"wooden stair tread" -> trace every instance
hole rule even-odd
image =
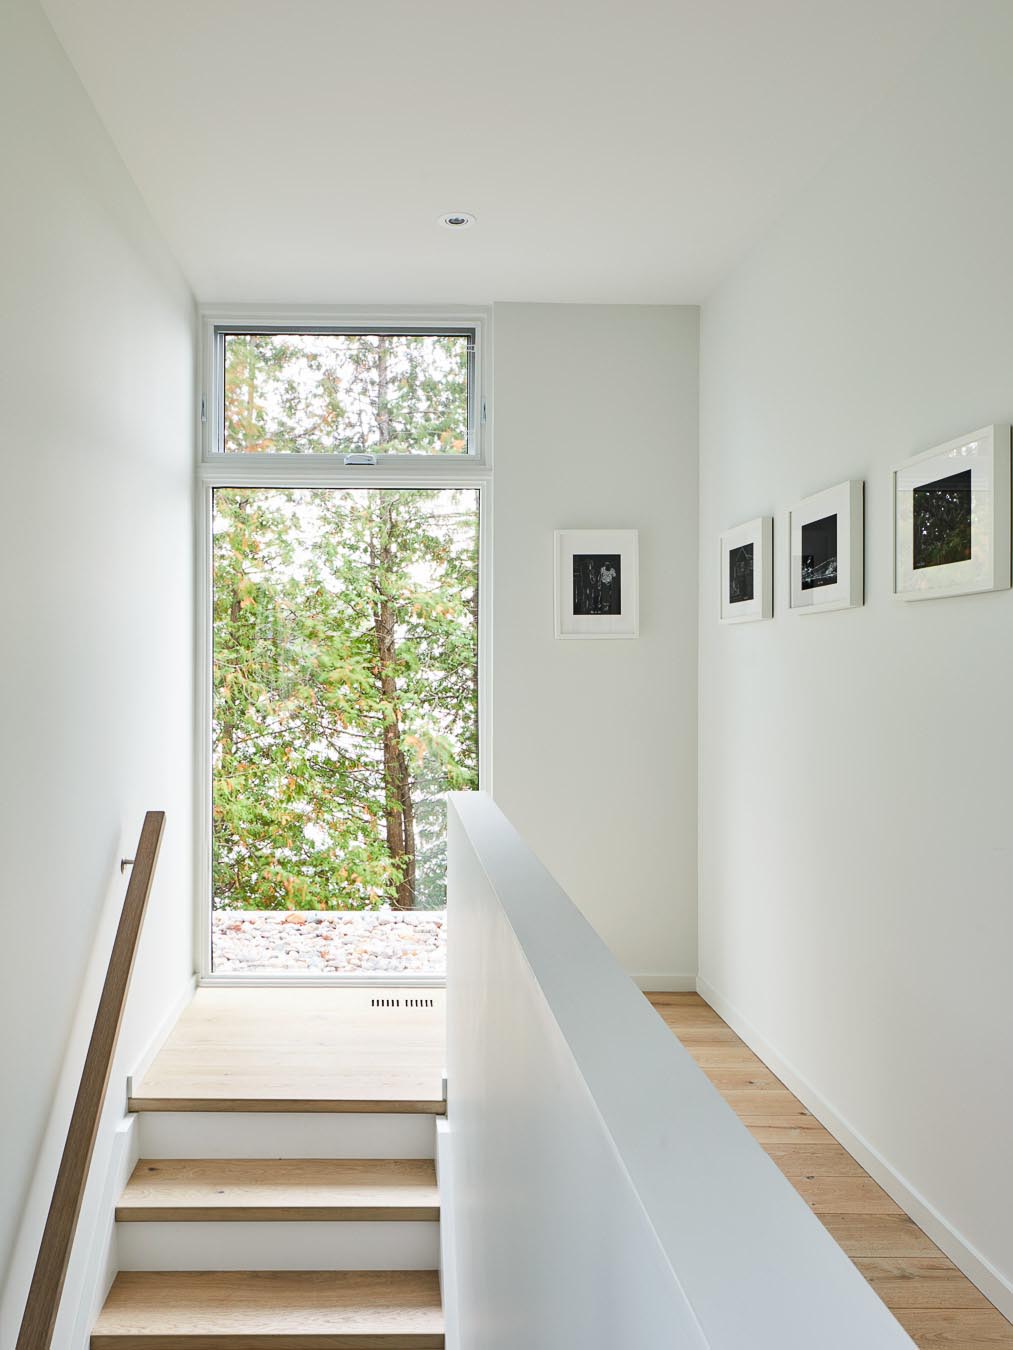
[[[117,1206],[116,1219],[121,1222],[157,1222],[253,1220],[295,1221],[314,1220],[375,1220],[438,1221],[439,1202],[434,1163],[431,1159],[399,1160],[273,1159],[141,1159],[135,1168]]]
[[[361,1272],[357,1271],[203,1272],[121,1272],[116,1278],[92,1335],[91,1350],[248,1350],[366,1350],[371,1346],[388,1350],[438,1350],[445,1345],[438,1272],[434,1271]]]
[[[230,1095],[223,1095],[221,1087],[213,1086],[206,1090],[193,1086],[182,1092],[170,1091],[163,1094],[146,1083],[128,1101],[128,1110],[133,1113],[146,1112],[233,1112],[412,1114],[445,1115],[446,1100],[428,1095],[357,1096],[353,1091],[346,1092],[330,1090],[318,1094],[301,1096],[293,1093],[278,1096],[273,1089],[257,1090],[245,1085],[234,1085]]]

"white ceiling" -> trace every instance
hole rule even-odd
[[[697,302],[704,296],[938,35],[938,20],[960,11],[956,0],[431,0],[43,0],[46,11],[157,221],[201,300],[376,303],[479,302],[510,299],[593,302]],[[439,213],[460,208],[477,214],[478,224],[456,235],[435,223]]]

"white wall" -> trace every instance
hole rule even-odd
[[[447,1182],[455,1203],[443,1216],[457,1260],[448,1318],[448,1349],[613,1350],[618,1346],[723,1350],[898,1350],[912,1343],[849,1260],[619,967],[615,959],[486,794],[458,794],[450,800],[449,901],[453,929],[448,984],[448,1137],[440,1146],[441,1191]]]
[[[0,157],[4,204],[0,217],[0,453],[0,561],[3,661],[0,665],[0,740],[4,768],[0,817],[4,975],[0,985],[0,1072],[4,1145],[0,1155],[0,1272],[7,1265],[36,1170],[40,1179],[27,1211],[8,1288],[0,1340],[11,1345],[59,1155],[117,908],[126,887],[117,860],[131,855],[146,807],[168,811],[167,831],[124,1029],[121,1070],[154,1029],[192,970],[191,914],[193,302],[35,0],[7,0],[0,9]],[[122,1113],[124,1080],[119,1073],[117,1109]],[[84,1021],[73,1026],[80,1000]]]
[[[1013,417],[1013,182],[1008,171],[1012,105],[1013,9],[992,0],[966,7],[959,31],[940,41],[938,58],[918,67],[703,309],[701,358],[700,882],[702,987],[783,1065],[817,1109],[853,1129],[859,1150],[930,1230],[1013,1313],[1013,1174],[1009,1152],[1013,1129],[1013,854],[1011,824],[1013,592],[905,605],[891,596],[891,463],[966,431]],[[867,479],[866,607],[854,611],[801,617],[787,612],[786,508],[793,499],[850,477]],[[775,620],[721,628],[718,624],[718,531],[762,513],[775,513]]]
[[[493,795],[631,974],[691,981],[696,969],[696,874],[697,309],[693,308],[500,304],[495,307],[495,414]],[[557,641],[553,630],[553,533],[556,528],[638,528],[640,532],[640,639],[633,641]]]

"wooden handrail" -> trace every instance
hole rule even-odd
[[[17,1350],[49,1350],[108,1083],[140,933],[162,837],[166,813],[151,810],[145,815],[82,1074],[17,1342]]]

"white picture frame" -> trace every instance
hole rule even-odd
[[[894,547],[894,594],[902,600],[920,600],[1006,589],[1011,585],[1011,449],[1009,424],[992,424],[907,459],[893,469]]]
[[[638,531],[634,529],[564,529],[555,531],[555,636],[561,639],[630,639],[639,636],[639,596]]]
[[[864,481],[848,480],[798,501],[789,511],[789,585],[790,607],[797,615],[859,607],[864,603]]]
[[[724,532],[720,536],[720,594],[719,617],[722,624],[769,619],[773,617],[773,586],[772,557],[773,521],[771,516],[761,516]]]

